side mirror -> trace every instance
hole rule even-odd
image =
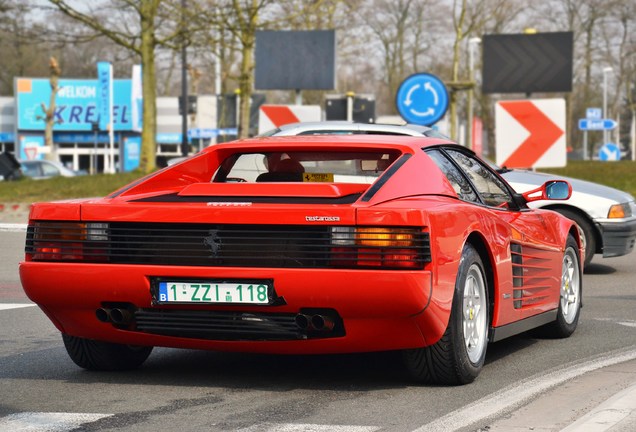
[[[559,180],[553,180],[545,183],[540,187],[526,192],[522,194],[526,201],[529,202],[540,200],[566,200],[570,198],[572,191],[571,185],[567,181]]]

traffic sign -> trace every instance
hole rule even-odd
[[[579,119],[579,130],[611,130],[617,127],[618,123],[612,119],[600,119],[596,120],[587,118],[589,119]]]
[[[284,105],[264,104],[259,107],[259,113],[258,134],[263,133],[286,124],[301,122],[321,121],[321,107],[318,105]]]
[[[605,143],[599,150],[599,159],[602,161],[619,161],[621,158],[621,153],[620,149],[616,144],[612,143]]]
[[[495,112],[496,164],[512,168],[524,168],[561,167],[566,165],[566,142],[565,138],[566,118],[566,108],[564,99],[536,99],[532,100],[502,101],[496,103]]]
[[[35,160],[38,153],[37,150],[39,149],[35,146],[29,146],[24,148],[24,151],[26,155],[28,160]]]
[[[410,76],[404,80],[398,89],[396,96],[396,106],[399,113],[406,122],[419,125],[430,126],[434,124],[444,116],[448,108],[449,100],[448,91],[443,83],[437,76],[427,73],[418,73]]]
[[[586,113],[586,118],[592,120],[599,120],[603,117],[601,108],[587,108]]]

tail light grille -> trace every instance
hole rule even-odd
[[[258,225],[218,224],[102,223],[34,222],[28,227],[26,246],[27,260],[37,261],[98,262],[134,264],[153,264],[187,266],[271,267],[291,268],[361,268],[418,269],[431,260],[429,234],[418,227],[373,227]]]

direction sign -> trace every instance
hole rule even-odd
[[[621,153],[620,149],[616,144],[612,143],[605,143],[599,150],[599,159],[602,161],[619,161],[621,158]]]
[[[396,106],[399,113],[407,122],[419,125],[430,126],[434,124],[444,116],[448,108],[449,100],[447,89],[441,80],[434,75],[427,73],[418,73],[410,76],[404,80],[398,89],[396,96]]]
[[[564,99],[535,99],[533,100],[501,101],[496,103],[495,109],[496,129],[496,163],[510,168],[524,168],[561,167],[566,165],[566,141],[565,137],[566,119],[566,107]]]
[[[603,109],[594,107],[595,108],[587,108],[586,113],[586,118],[592,120],[598,120],[602,119],[603,115],[602,114],[602,110]]]
[[[237,135],[238,133],[237,128],[195,128],[188,130],[188,137],[194,139],[209,139],[218,137],[220,135]]]
[[[617,127],[617,122],[612,119],[602,119],[596,120],[587,118],[589,119],[579,119],[579,130],[611,130]]]

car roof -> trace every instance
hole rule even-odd
[[[323,135],[298,135],[265,137],[259,136],[208,147],[203,151],[209,151],[216,149],[230,148],[235,149],[240,148],[257,150],[275,147],[307,147],[344,146],[361,149],[366,148],[408,148],[413,151],[427,147],[439,145],[454,146],[466,150],[466,148],[446,139],[422,136],[356,134],[346,135],[327,134]]]
[[[276,129],[266,132],[263,136],[283,136],[313,133],[318,134],[336,134],[339,132],[346,133],[375,134],[390,135],[427,136],[442,138],[448,138],[436,130],[426,126],[410,124],[399,125],[368,123],[361,123],[346,121],[322,121],[320,122],[302,122],[286,124],[281,126]]]

